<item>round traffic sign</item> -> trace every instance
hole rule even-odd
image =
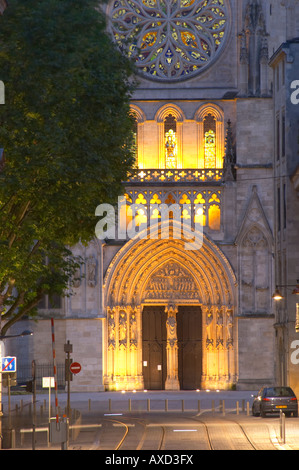
[[[70,366],[70,372],[74,374],[78,374],[81,370],[81,365],[77,362],[73,362]]]

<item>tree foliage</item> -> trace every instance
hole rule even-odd
[[[5,163],[0,174],[0,311],[5,322],[2,334],[20,317],[32,311],[44,294],[62,294],[80,261],[74,258],[68,248],[80,240],[85,244],[93,238],[95,225],[95,209],[99,203],[115,203],[118,195],[122,194],[121,184],[133,164],[133,128],[129,107],[129,99],[134,86],[132,64],[117,49],[106,32],[106,20],[97,0],[12,0],[0,20],[0,79],[5,83],[5,105],[0,106],[0,147],[4,147]]]

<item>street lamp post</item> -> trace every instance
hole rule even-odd
[[[34,335],[32,334],[34,333],[28,330],[24,330],[21,334],[18,334],[3,336],[0,335],[0,362],[1,366],[0,375],[0,450],[2,447],[2,441],[3,437],[2,432],[2,418],[3,414],[2,409],[2,359],[3,353],[2,349],[4,345],[3,342],[6,339],[11,338],[15,338]],[[1,327],[1,315],[0,317],[0,325]],[[1,328],[0,327],[0,332],[1,332]]]
[[[294,288],[292,292],[292,295],[299,295],[299,280],[298,280],[296,285],[276,285],[276,288],[274,293],[272,296],[273,300],[278,301],[282,300],[284,298],[279,289],[280,288]]]

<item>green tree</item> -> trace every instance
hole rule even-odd
[[[5,105],[0,106],[0,146],[4,148],[5,162],[0,173],[0,311],[2,318],[2,334],[23,315],[33,313],[37,304],[44,294],[63,294],[80,260],[74,258],[69,248],[81,240],[85,244],[93,238],[96,221],[95,208],[102,203],[115,203],[118,195],[122,194],[122,182],[133,165],[133,123],[130,115],[129,100],[134,87],[133,67],[130,61],[120,53],[106,32],[106,20],[97,0],[12,0],[0,20],[0,79],[5,83]]]

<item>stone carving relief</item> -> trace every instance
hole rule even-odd
[[[171,347],[173,347],[177,342],[177,322],[176,317],[177,311],[175,308],[171,307],[167,309],[166,308],[167,318],[166,322],[167,336],[167,344]]]
[[[226,322],[227,338],[226,347],[229,348],[233,346],[233,314],[232,310],[228,310],[226,314]]]
[[[119,313],[119,345],[121,346],[125,346],[126,348],[127,340],[127,314],[125,310],[121,310]]]
[[[109,313],[108,320],[108,348],[115,348],[115,316],[114,311],[112,311]]]
[[[257,186],[252,186],[252,192],[236,241],[238,248],[238,264],[240,311],[243,314],[265,314],[271,312],[271,299],[272,265],[273,235],[261,201],[258,194],[258,190]]]
[[[224,343],[223,342],[223,321],[224,321],[223,317],[223,313],[222,311],[218,311],[217,314],[216,333],[216,347],[219,348],[223,347]]]
[[[208,311],[206,319],[206,348],[208,349],[212,347],[213,347],[214,342],[213,337],[213,311],[211,310],[209,311]]]
[[[219,309],[215,306],[210,308],[206,308],[206,311],[204,316],[205,320],[205,344],[206,350],[212,351],[214,349],[222,350],[227,349],[231,349],[233,346],[233,309],[227,309],[224,307]]]
[[[81,285],[81,267],[77,268],[73,276],[72,284],[74,288],[79,288]]]
[[[130,317],[130,345],[133,346],[137,347],[137,319],[135,311],[134,313],[133,311]]]
[[[173,298],[186,299],[194,299],[198,297],[198,292],[194,281],[188,272],[179,265],[175,263],[169,263],[154,274],[146,286],[144,297],[148,299],[169,299]]]
[[[268,243],[263,233],[257,227],[253,227],[247,234],[243,241],[241,255],[241,282],[242,286],[241,295],[241,304],[242,308],[245,312],[256,313],[266,312],[269,302],[269,250]]]
[[[94,256],[90,255],[87,260],[87,283],[89,287],[95,287],[96,285],[96,274],[97,262]]]

